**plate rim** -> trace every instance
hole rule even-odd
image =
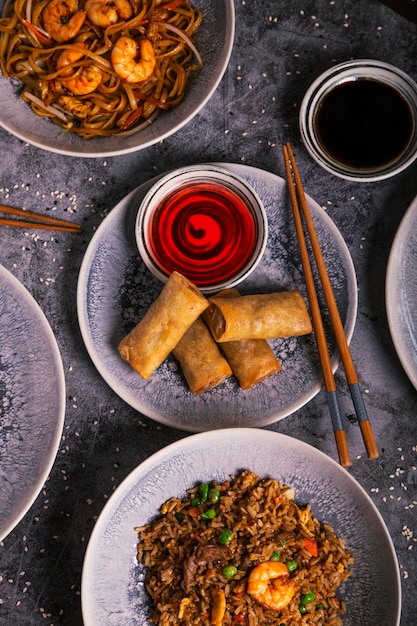
[[[47,339],[49,347],[53,355],[53,359],[56,366],[56,392],[58,399],[59,410],[57,411],[56,428],[48,457],[32,486],[30,497],[19,507],[19,511],[14,520],[10,522],[4,530],[0,530],[0,541],[4,540],[23,518],[30,509],[39,495],[55,462],[60,444],[65,420],[66,398],[66,384],[64,370],[61,355],[56,338],[45,314],[30,292],[4,265],[0,264],[0,281],[5,280],[11,285],[18,297],[24,299],[30,306],[33,313],[42,323],[42,328],[44,335]]]
[[[156,411],[145,411],[132,403],[130,393],[121,394],[115,390],[114,378],[101,361],[94,346],[90,340],[90,326],[86,308],[86,299],[89,271],[103,232],[107,232],[108,226],[140,190],[149,186],[168,172],[164,172],[144,182],[130,192],[115,205],[99,226],[90,241],[85,252],[80,268],[77,287],[77,309],[78,321],[83,341],[89,355],[99,374],[112,390],[124,401],[135,410],[162,424],[190,432],[200,432],[208,429],[189,424],[185,426],[171,421]],[[336,240],[346,262],[344,266],[347,277],[347,282],[352,284],[353,288],[349,296],[349,307],[352,317],[345,320],[345,333],[349,344],[356,324],[358,305],[358,294],[356,272],[350,251],[341,233],[334,222],[325,210],[310,196],[306,193],[306,198],[320,214],[332,237]],[[260,168],[242,164],[216,161],[207,163],[228,169],[242,176],[246,173],[253,172],[264,179],[286,186],[286,181],[281,176]],[[270,425],[293,414],[301,408],[305,406],[319,393],[323,386],[322,378],[318,377],[316,382],[312,387],[306,399],[302,397],[292,404],[284,415],[274,415],[263,420],[255,425],[260,427]],[[336,346],[332,359],[332,371],[336,371],[340,363],[340,354]]]
[[[84,557],[81,575],[81,602],[82,614],[85,626],[97,626],[94,619],[90,619],[94,611],[88,607],[86,598],[90,579],[89,572],[96,545],[106,530],[111,517],[117,513],[117,508],[127,496],[141,476],[146,474],[150,470],[156,468],[161,461],[177,454],[184,453],[194,442],[198,444],[201,440],[208,439],[213,443],[219,438],[224,439],[229,437],[235,440],[241,435],[249,440],[258,439],[262,441],[273,439],[277,442],[276,448],[280,450],[280,444],[285,451],[285,443],[290,442],[300,448],[300,457],[303,451],[316,457],[335,472],[341,476],[360,493],[378,520],[387,542],[392,559],[395,564],[395,588],[398,601],[396,609],[397,618],[394,626],[399,626],[401,615],[402,591],[398,559],[392,539],[382,515],[362,485],[351,475],[349,471],[319,449],[304,441],[286,434],[259,428],[238,427],[234,428],[219,429],[191,434],[173,442],[161,448],[145,459],[129,472],[112,494],[102,509],[97,519],[89,539]]]
[[[398,329],[403,325],[398,323],[400,319],[398,308],[398,299],[392,296],[397,293],[399,281],[398,273],[401,267],[402,261],[399,251],[402,246],[406,244],[411,232],[409,224],[417,220],[417,194],[411,202],[402,218],[394,237],[389,254],[386,272],[385,283],[385,304],[389,329],[393,344],[398,358],[410,382],[417,390],[417,368],[413,364],[413,354],[409,355],[405,349],[404,333]]]

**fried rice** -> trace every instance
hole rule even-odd
[[[138,559],[146,571],[146,589],[152,599],[153,611],[149,621],[158,625],[221,626],[314,625],[341,626],[346,604],[335,595],[339,586],[351,573],[352,557],[332,528],[314,517],[309,505],[300,507],[295,503],[293,490],[273,479],[262,478],[246,470],[229,480],[199,484],[189,490],[183,499],[173,498],[163,504],[160,516],[138,529]],[[267,572],[267,581],[260,584],[260,570]],[[272,571],[281,568],[284,574],[275,579]],[[269,607],[265,606],[266,594],[270,597]]]

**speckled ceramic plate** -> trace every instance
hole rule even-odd
[[[144,589],[143,572],[136,562],[137,535],[134,528],[148,522],[157,514],[162,503],[172,496],[183,498],[186,489],[199,482],[207,482],[212,479],[223,480],[245,468],[253,471],[262,477],[270,476],[293,487],[299,504],[311,503],[313,514],[320,520],[331,524],[355,558],[351,577],[340,589],[339,595],[347,602],[347,612],[343,620],[344,626],[398,626],[400,618],[401,592],[398,566],[392,542],[381,516],[366,493],[346,470],[318,450],[293,438],[273,432],[254,429],[227,429],[189,436],[163,449],[149,458],[133,471],[118,488],[107,503],[94,528],[85,557],[82,580],[82,612],[85,626],[143,626],[148,624],[149,602]]]
[[[318,393],[322,385],[321,371],[313,335],[272,341],[271,345],[282,364],[282,369],[277,375],[246,391],[242,391],[233,377],[209,392],[199,395],[189,391],[174,357],[170,356],[148,380],[144,380],[118,355],[117,346],[122,337],[138,322],[162,289],[162,285],[150,272],[141,260],[135,242],[135,219],[140,201],[154,181],[150,181],[134,191],[112,210],[97,231],[88,248],[81,268],[78,286],[78,315],[84,342],[97,369],[113,390],[130,405],[142,413],[167,425],[194,432],[223,427],[260,426],[272,423],[294,412]],[[306,298],[291,209],[284,180],[260,169],[228,164],[221,164],[245,178],[258,194],[264,203],[269,225],[268,241],[263,258],[253,273],[239,287],[241,293],[263,293],[286,289],[299,289]],[[347,336],[351,337],[356,319],[357,301],[356,278],[351,258],[341,235],[325,211],[310,199],[310,206]],[[333,345],[331,351],[335,369],[339,360]]]
[[[393,342],[399,358],[406,373],[413,385],[417,390],[417,196],[407,211],[396,234],[390,253],[386,278],[386,304],[388,321]]]
[[[121,155],[141,150],[165,139],[183,127],[199,113],[213,95],[219,84],[227,67],[233,47],[235,26],[234,0],[193,0],[193,4],[204,12],[204,18],[196,37],[196,44],[203,60],[203,69],[193,74],[188,81],[186,96],[181,105],[162,114],[149,126],[136,134],[94,138],[85,140],[70,132],[66,133],[58,126],[49,121],[46,117],[42,118],[33,113],[28,105],[20,99],[21,82],[17,80],[6,80],[0,75],[0,125],[18,138],[42,149],[61,154],[88,158]],[[0,14],[2,14],[7,0],[0,0]]]
[[[43,313],[31,295],[11,273],[0,265],[0,478],[0,541],[10,532],[26,513],[41,490],[55,459],[62,432],[65,410],[65,382],[60,354],[52,331]]]

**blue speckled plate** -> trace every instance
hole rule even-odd
[[[400,620],[401,592],[398,564],[392,542],[381,516],[366,493],[348,472],[324,454],[307,444],[282,434],[256,429],[227,429],[189,436],[163,449],[146,460],[129,475],[110,498],[99,518],[91,536],[84,563],[82,582],[82,612],[85,626],[143,626],[151,623],[147,619],[149,605],[143,582],[143,575],[136,561],[137,535],[134,528],[146,523],[157,514],[162,503],[172,496],[182,498],[186,489],[198,482],[206,482],[212,479],[223,480],[243,469],[250,469],[262,477],[271,476],[295,489],[298,504],[311,503],[313,513],[318,519],[330,523],[355,558],[351,576],[338,594],[347,602],[347,613],[343,619],[344,626],[398,626]]]
[[[134,191],[115,207],[101,225],[90,243],[82,263],[78,285],[78,313],[81,332],[88,351],[99,372],[114,391],[136,410],[164,424],[193,432],[225,427],[262,426],[275,422],[299,409],[318,393],[323,383],[314,336],[273,340],[271,344],[282,364],[281,372],[249,390],[242,391],[234,379],[230,379],[211,391],[200,395],[189,391],[174,357],[170,356],[148,380],[144,380],[118,355],[117,346],[121,339],[143,315],[162,289],[162,285],[145,266],[140,257],[135,243],[135,221],[139,203],[154,181],[151,180]],[[263,293],[285,289],[299,289],[306,296],[290,204],[284,180],[260,169],[232,164],[219,164],[244,177],[259,195],[265,206],[269,225],[268,240],[264,256],[254,272],[238,287],[241,293]],[[356,318],[357,304],[356,278],[350,254],[341,235],[327,214],[310,198],[310,207],[348,339],[352,336]],[[331,348],[334,370],[339,362],[334,344]]]
[[[393,342],[402,365],[409,379],[417,390],[417,196],[407,211],[396,234],[390,253],[386,278],[386,305],[388,321]]]
[[[10,532],[26,513],[39,493],[48,475],[56,456],[63,428],[65,409],[65,386],[63,369],[60,354],[52,331],[43,313],[31,295],[11,273],[0,265],[0,478],[0,541]]]

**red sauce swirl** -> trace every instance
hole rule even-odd
[[[229,186],[215,182],[196,181],[179,187],[165,196],[155,210],[149,224],[147,239],[148,250],[155,263],[167,276],[175,270],[181,273],[198,286],[205,287],[231,279],[243,268],[250,258],[256,245],[257,235],[257,227],[255,218],[245,199],[236,191]]]

